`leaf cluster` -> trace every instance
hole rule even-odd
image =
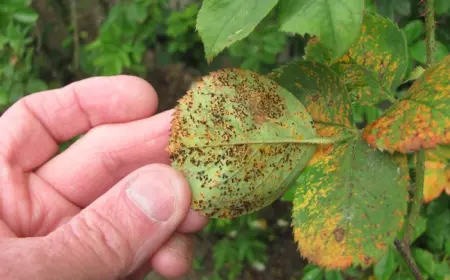
[[[447,148],[450,142],[450,55],[418,76],[411,87],[400,96],[396,90],[406,82],[410,51],[404,32],[392,21],[375,13],[363,10],[364,1],[299,1],[279,0],[267,1],[262,5],[255,5],[254,1],[219,1],[205,0],[198,15],[197,28],[204,43],[207,58],[211,59],[225,48],[248,36],[270,11],[276,7],[280,22],[280,30],[303,35],[307,33],[315,36],[307,45],[305,58],[279,67],[267,76],[297,98],[296,109],[282,109],[289,119],[269,115],[269,110],[259,109],[264,91],[270,92],[288,104],[292,103],[288,95],[255,73],[232,69],[223,70],[206,77],[181,100],[175,116],[170,149],[175,166],[185,172],[193,190],[195,208],[213,216],[217,214],[234,216],[254,211],[270,203],[286,191],[283,183],[297,177],[292,223],[301,254],[316,265],[337,269],[357,265],[368,267],[384,257],[404,227],[408,204],[408,188],[412,180],[407,155],[427,148],[427,160],[425,178],[425,199],[431,201],[440,195],[447,186],[449,174],[448,164],[450,159]],[[376,106],[387,102],[392,105],[359,133],[353,115],[355,106]],[[289,147],[309,147],[313,144],[318,144],[306,167],[294,168],[303,158],[284,149],[272,154],[259,152],[272,150],[282,143],[289,143]],[[224,160],[230,154],[221,148],[224,139],[227,147],[245,148],[239,156],[245,161],[227,161],[215,172],[221,154]],[[304,107],[313,123],[316,134],[300,133],[307,125],[296,120],[293,111],[303,112]],[[234,127],[237,123],[249,125],[257,130],[236,132]],[[261,203],[245,202],[246,207],[241,209],[242,201],[250,198],[254,201],[263,198]],[[251,115],[253,120],[228,117],[241,114]],[[249,105],[239,99],[242,94],[256,103]],[[216,94],[222,102],[215,107]],[[271,164],[278,157],[278,168]],[[221,129],[211,133],[210,126]],[[278,138],[283,131],[292,133]],[[229,190],[230,194],[220,192],[222,188]],[[215,165],[211,165],[211,159],[218,159]],[[250,193],[267,195],[251,197]],[[262,175],[251,175],[251,170]],[[245,154],[253,155],[248,161]],[[280,160],[281,154],[289,156]],[[227,130],[231,134],[223,138]],[[276,195],[268,196],[276,189]]]

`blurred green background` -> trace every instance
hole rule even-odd
[[[73,81],[93,76],[124,74],[137,75],[149,81],[157,91],[160,99],[159,111],[173,108],[177,100],[198,78],[212,70],[231,66],[249,69],[264,74],[280,64],[302,57],[308,37],[292,36],[279,32],[276,10],[271,12],[249,37],[233,45],[208,64],[205,59],[202,43],[195,29],[196,17],[201,5],[200,0],[131,0],[127,1],[111,0],[1,0],[0,5],[0,114],[21,97],[34,92],[63,86]],[[340,271],[324,270],[306,263],[301,257],[293,241],[290,225],[290,214],[292,191],[269,207],[251,215],[232,220],[221,219],[212,221],[203,232],[197,234],[197,249],[193,271],[184,279],[413,279],[405,263],[393,249],[375,266],[363,271],[357,268]],[[425,207],[417,226],[416,238],[413,247],[413,256],[427,279],[450,279],[450,198],[444,195]],[[395,21],[406,34],[410,59],[407,75],[414,79],[415,67],[423,65],[426,61],[424,38],[423,7],[417,0],[366,0],[366,9],[377,12]],[[450,0],[435,0],[437,23],[437,60],[450,53]],[[379,116],[380,112],[376,107],[359,107],[354,109],[357,122],[370,122]],[[397,90],[402,92],[410,85],[406,83]],[[148,279],[160,279],[158,275],[151,274]],[[62,146],[66,149],[70,142]]]

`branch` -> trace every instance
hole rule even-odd
[[[434,63],[435,59],[436,44],[435,35],[435,15],[434,8],[435,0],[425,0],[425,21],[426,43],[426,58],[427,56],[426,66],[429,67]]]
[[[79,37],[79,33],[77,20],[76,1],[77,0],[70,0],[70,5],[71,23],[73,30],[72,32],[73,36],[73,73],[77,73],[79,69],[80,52]]]
[[[417,280],[422,280],[423,278],[417,265],[411,255],[410,246],[411,245],[414,233],[414,228],[420,215],[420,212],[423,198],[423,194],[425,171],[425,150],[421,149],[416,155],[416,182],[413,191],[413,199],[410,211],[408,217],[405,232],[403,237],[403,241],[395,240],[395,245],[398,251],[402,254],[413,274]],[[436,43],[435,36],[434,0],[425,0],[425,20],[426,42],[426,58],[427,56],[426,66],[429,67],[433,65],[435,60]]]
[[[409,245],[407,245],[403,242],[397,239],[395,239],[394,243],[397,249],[403,257],[407,263],[413,274],[416,279],[417,280],[423,280],[423,278],[420,271],[411,254],[410,250]]]

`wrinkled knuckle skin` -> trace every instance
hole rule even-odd
[[[112,277],[127,274],[132,266],[134,256],[129,243],[123,233],[115,226],[108,219],[98,212],[90,209],[88,215],[84,215],[80,217],[76,217],[68,226],[68,235],[69,241],[76,248],[72,249],[79,255],[75,256],[82,259],[91,258],[89,262],[84,261],[83,263],[88,263],[94,267],[91,268],[99,271],[104,270],[103,275]]]

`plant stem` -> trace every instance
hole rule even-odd
[[[411,255],[410,247],[414,234],[414,228],[420,215],[420,213],[423,197],[423,193],[425,174],[425,150],[423,149],[416,153],[416,179],[415,186],[413,190],[413,198],[411,208],[408,217],[405,232],[403,237],[403,241],[395,240],[395,245],[406,261],[416,279],[421,280],[423,278],[417,265]],[[425,6],[425,20],[426,42],[426,55],[427,59],[426,63],[426,67],[432,66],[435,60],[435,52],[436,48],[435,33],[434,2],[434,0],[424,0]]]
[[[423,278],[420,271],[411,254],[411,252],[409,246],[403,242],[397,239],[395,239],[394,243],[397,249],[403,257],[407,263],[412,272],[414,276],[417,280],[423,280]]]
[[[414,235],[414,228],[420,215],[420,211],[422,203],[423,197],[424,179],[425,165],[424,167],[425,159],[425,150],[421,149],[416,155],[417,156],[416,163],[416,181],[414,191],[414,195],[409,215],[407,223],[408,223],[405,232],[403,239],[404,243],[408,246],[412,243],[411,241]]]
[[[426,43],[426,58],[427,56],[426,66],[429,67],[434,63],[435,59],[436,42],[435,37],[435,15],[434,8],[435,0],[425,0],[425,21]]]
[[[80,51],[79,38],[79,34],[77,18],[76,0],[70,0],[71,26],[72,24],[73,31],[72,29],[73,39],[73,65],[72,65],[74,74],[75,73],[77,73],[79,69],[79,61]]]

